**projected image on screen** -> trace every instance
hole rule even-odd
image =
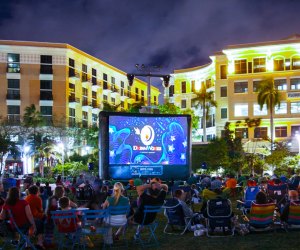
[[[187,153],[188,149],[187,140],[187,126],[188,126],[186,117],[138,117],[112,116],[109,119],[109,165],[129,165],[133,164],[144,165],[187,165]]]

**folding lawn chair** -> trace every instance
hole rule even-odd
[[[275,203],[261,204],[257,204],[254,202],[252,202],[252,205],[250,210],[250,214],[248,215],[249,219],[247,218],[250,227],[249,230],[253,232],[259,232],[268,231],[274,229],[275,229],[273,220],[274,218],[274,213],[276,205]]]
[[[238,206],[239,208],[243,213],[245,215],[250,212],[250,210],[252,202],[256,200],[256,195],[260,190],[261,189],[257,186],[249,186],[251,187],[246,187],[244,197],[242,201],[238,200]]]
[[[81,229],[77,224],[77,219],[78,221],[77,215],[78,211],[76,210],[58,210],[56,211],[51,211],[51,218],[53,219],[55,226],[55,233],[58,245],[58,249],[60,249],[69,248],[74,249],[76,245],[82,246],[82,242],[84,242],[81,237]]]
[[[150,245],[158,246],[159,244],[158,240],[155,234],[156,229],[158,225],[158,223],[155,218],[152,222],[148,223],[146,218],[151,214],[156,214],[161,211],[162,207],[163,206],[154,206],[146,205],[145,204],[143,213],[144,213],[143,219],[141,224],[138,225],[140,229],[144,229],[143,230],[147,228],[149,229],[149,236],[147,240],[142,239],[142,235],[141,231],[140,234],[135,236],[135,241],[141,244],[142,248],[143,248]],[[150,243],[153,241],[153,244]]]
[[[83,210],[82,213],[83,226],[82,227],[82,233],[85,237],[88,236],[99,235],[103,235],[103,237],[107,237],[109,227],[108,226],[104,221],[104,220],[108,219],[109,213],[108,209],[100,209],[98,210]],[[84,240],[83,248],[85,249],[86,247],[86,240]],[[103,248],[105,248],[106,244],[104,238],[103,241]]]
[[[289,213],[287,222],[283,224],[286,231],[288,231],[288,229],[300,229],[300,203],[292,202],[291,203],[289,207]]]
[[[207,216],[206,220],[207,224],[207,236],[210,237],[234,236],[234,228],[231,219],[233,215],[232,212],[232,208],[230,200],[228,199],[217,198],[217,199],[208,200],[207,205]],[[222,234],[217,234],[217,230],[222,232]]]
[[[169,234],[179,235],[183,235],[190,226],[191,226],[192,218],[184,216],[184,212],[182,206],[177,199],[173,198],[165,201],[163,207],[165,210],[165,214],[167,217],[167,223],[164,229],[164,233]],[[169,226],[170,228],[171,226],[172,230],[170,233],[168,230]],[[174,233],[173,231],[177,230],[180,233]]]
[[[30,241],[29,232],[29,228],[27,229],[22,229],[18,227],[13,217],[11,210],[8,210],[9,218],[9,219],[7,222],[7,234],[3,237],[5,237],[5,241],[3,245],[0,248],[1,249],[7,249],[7,247],[11,245],[11,240],[14,239],[14,232],[18,233],[20,237],[17,246],[16,244],[16,249],[20,250],[25,249],[26,246],[31,247],[32,250],[36,250],[36,248],[32,242]]]
[[[272,201],[276,203],[276,206],[279,210],[280,211],[282,207],[286,204],[288,196],[288,186],[287,184],[275,185],[269,185],[268,183],[267,188],[267,192],[269,197]]]

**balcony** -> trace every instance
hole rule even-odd
[[[97,81],[97,80],[94,76],[92,79],[92,90],[95,91],[99,88],[101,87],[101,81]]]
[[[40,74],[45,74],[52,75],[53,73],[52,65],[41,65],[40,70]]]
[[[20,123],[20,115],[18,114],[8,114],[7,116],[7,120],[8,124],[15,125],[19,125]]]
[[[103,94],[107,94],[111,92],[110,86],[105,80],[103,83]]]
[[[82,75],[81,79],[82,83],[92,83],[92,81],[91,77],[84,73],[82,73]]]
[[[51,92],[49,91],[41,91],[40,94],[40,100],[50,101],[54,101],[53,100],[52,90]]]
[[[82,100],[82,106],[84,107],[88,107],[86,106],[91,107],[92,105],[92,103],[87,100],[83,99],[85,100]]]
[[[79,80],[80,78],[80,73],[78,72],[73,68],[69,68],[69,78],[73,78]]]
[[[80,103],[80,98],[76,98],[75,95],[71,95],[70,97],[69,95],[69,104],[73,104]]]
[[[7,93],[6,98],[8,100],[20,100],[20,94]]]
[[[92,103],[92,108],[95,109],[99,108],[99,106],[100,106],[96,100],[93,100]]]

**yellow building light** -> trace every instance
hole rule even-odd
[[[274,69],[274,67],[273,58],[268,58],[266,62],[266,67],[267,71],[273,71]]]

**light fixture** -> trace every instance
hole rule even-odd
[[[169,84],[171,76],[170,75],[167,75],[163,76],[163,85],[166,89],[169,85]]]
[[[132,86],[133,84],[135,75],[133,74],[127,74],[127,77],[129,86]]]

